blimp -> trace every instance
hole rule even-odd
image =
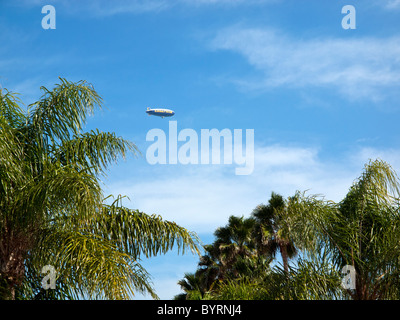
[[[166,117],[170,117],[174,115],[176,113],[172,110],[168,109],[152,109],[148,107],[146,111],[146,112],[148,115],[152,115],[159,116],[163,118]]]

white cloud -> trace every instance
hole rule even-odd
[[[61,10],[68,13],[79,14],[84,14],[88,16],[106,16],[124,13],[139,13],[159,11],[169,7],[175,1],[159,0],[116,0],[112,1],[106,0],[88,0],[82,1],[60,0],[55,0],[51,3],[56,9],[56,11]],[[36,6],[43,6],[49,3],[47,0],[16,0],[13,5],[25,6],[29,7]]]
[[[124,205],[137,208],[149,214],[155,213],[160,215],[167,220],[174,221],[190,230],[200,233],[211,233],[218,227],[225,224],[230,215],[248,216],[258,204],[267,202],[272,191],[278,192],[285,196],[291,196],[298,190],[303,191],[307,190],[312,194],[324,194],[328,200],[339,201],[344,197],[354,180],[359,177],[365,164],[371,159],[381,158],[389,163],[400,173],[400,150],[365,148],[358,149],[335,160],[322,160],[318,148],[292,147],[277,145],[255,148],[255,166],[253,174],[248,176],[234,176],[234,165],[192,165],[188,166],[166,165],[164,171],[155,171],[159,166],[152,166],[146,167],[149,172],[153,172],[150,179],[139,181],[132,179],[108,184],[108,191],[114,195],[119,194],[127,195],[131,202]]]
[[[277,2],[281,0],[176,0],[177,3],[183,3],[189,5],[220,5],[227,5],[231,6],[240,5],[259,5],[263,4]]]
[[[197,255],[189,253],[184,255],[178,255],[175,250],[164,255],[162,255],[143,260],[142,263],[143,267],[151,274],[153,284],[157,294],[161,299],[166,300],[171,299],[177,294],[181,293],[181,289],[177,282],[183,278],[185,273],[195,271],[197,266],[199,257]],[[151,299],[150,295],[145,295],[137,294],[133,299]]]
[[[399,9],[400,7],[400,0],[389,0],[388,2],[387,0],[386,8],[389,9]],[[381,1],[378,2],[381,3]]]
[[[285,196],[292,196],[297,190],[306,191],[315,194],[323,194],[329,199],[336,201],[341,200],[347,192],[352,183],[360,174],[364,165],[367,161],[365,150],[358,151],[356,156],[348,157],[339,162],[320,160],[319,150],[315,148],[291,147],[276,145],[255,148],[255,166],[253,174],[248,176],[235,176],[234,171],[234,165],[220,165],[206,166],[198,165],[184,166],[174,165],[164,166],[164,171],[155,173],[158,167],[148,166],[146,170],[153,171],[152,178],[138,182],[134,179],[110,183],[108,188],[110,193],[127,195],[132,201],[124,205],[132,206],[150,214],[155,213],[161,215],[164,219],[174,221],[183,226],[198,233],[211,233],[218,227],[225,224],[230,215],[248,216],[258,204],[267,202],[272,191],[278,192]],[[375,154],[371,151],[368,155]]]
[[[93,16],[110,16],[123,13],[131,13],[138,14],[148,12],[156,12],[172,8],[178,5],[193,6],[216,5],[230,6],[245,5],[258,5],[273,2],[277,2],[282,0],[115,0],[111,1],[107,0],[88,0],[82,1],[60,0],[53,0],[52,4],[58,9],[60,6],[63,10],[65,9],[70,13],[84,13]],[[42,6],[48,4],[48,0],[15,0],[16,5],[31,6]]]
[[[353,150],[346,154],[327,160],[321,158],[321,151],[314,147],[272,145],[255,148],[255,169],[251,176],[234,176],[234,166],[215,165],[211,166],[193,165],[189,166],[167,165],[152,166],[146,167],[148,178],[138,181],[133,177],[126,180],[108,184],[109,193],[128,195],[132,202],[123,205],[138,208],[144,212],[160,214],[164,219],[173,221],[201,235],[211,235],[218,226],[226,225],[229,215],[248,216],[258,204],[267,202],[273,190],[285,196],[292,196],[296,190],[306,191],[310,194],[320,194],[333,201],[340,201],[345,196],[353,182],[361,175],[364,165],[371,159],[381,158],[389,163],[400,173],[400,150],[392,149],[381,149],[366,147]],[[157,293],[163,299],[170,299],[180,291],[177,281],[183,278],[185,272],[194,272],[198,259],[190,254],[178,257],[174,251],[167,255],[143,261],[144,265],[152,275]],[[136,299],[150,298],[137,295]]]
[[[400,150],[393,149],[381,149],[370,147],[365,147],[358,150],[359,151],[352,156],[352,161],[355,163],[362,163],[363,160],[366,163],[368,159],[373,159],[371,160],[379,159],[383,160],[390,164],[395,171],[400,175]]]
[[[92,14],[102,16],[107,16],[124,13],[143,13],[148,12],[161,11],[166,9],[170,7],[172,3],[167,1],[162,0],[132,1],[123,1],[120,0],[116,1],[89,1],[87,4],[89,10]]]
[[[354,99],[365,98],[379,100],[385,97],[388,89],[392,89],[400,84],[400,37],[392,37],[383,39],[371,38],[344,39],[336,38],[321,38],[307,39],[290,36],[276,30],[268,29],[246,28],[236,26],[220,31],[212,41],[212,48],[218,50],[228,50],[239,53],[247,60],[249,64],[262,73],[261,79],[254,80],[248,79],[236,81],[240,85],[255,89],[272,88],[280,86],[286,86],[290,88],[319,87],[338,90],[345,97]]]

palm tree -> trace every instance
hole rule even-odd
[[[288,260],[296,256],[298,252],[290,235],[286,212],[286,205],[285,201],[281,195],[272,192],[271,197],[267,205],[262,204],[258,206],[253,210],[252,215],[256,221],[254,238],[256,239],[257,249],[260,253],[269,256],[275,257],[278,251],[281,255],[284,269],[287,274],[288,270]]]
[[[57,288],[49,294],[54,298],[98,298],[117,299],[130,298],[136,291],[150,293],[153,298],[157,297],[150,283],[150,276],[140,263],[141,258],[163,253],[176,246],[183,252],[187,249],[199,253],[196,235],[172,222],[163,221],[161,217],[144,213],[124,207],[120,195],[110,205],[102,193],[100,180],[109,164],[130,153],[137,154],[138,150],[134,144],[112,133],[96,130],[81,132],[87,117],[102,106],[102,100],[92,86],[84,81],[74,83],[61,78],[61,82],[51,90],[41,87],[44,93],[40,100],[28,106],[28,112],[23,111],[18,95],[4,89],[0,92],[0,297],[4,299],[29,299],[43,295],[43,290],[39,287],[42,266],[53,265],[57,272]]]
[[[186,274],[184,279],[179,282],[184,293],[175,297],[177,299],[274,299],[281,294],[282,284],[282,278],[275,275],[270,267],[272,260],[271,255],[267,255],[264,247],[257,245],[257,231],[260,226],[255,217],[244,218],[244,216],[238,217],[234,216],[230,216],[228,222],[225,226],[217,228],[214,234],[216,238],[212,244],[204,246],[205,254],[201,256],[196,273]],[[277,281],[272,282],[271,278]]]
[[[236,279],[245,271],[250,270],[254,265],[253,257],[257,255],[255,248],[255,244],[252,238],[252,231],[254,224],[254,219],[241,217],[230,216],[227,226],[217,228],[214,234],[216,238],[212,244],[203,246],[205,253],[200,258],[197,269],[195,273],[185,274],[185,278],[177,282],[186,293],[178,295],[174,299],[197,299],[208,297],[218,290],[219,285],[224,281],[228,279]]]
[[[356,180],[343,200],[338,203],[322,199],[314,195],[309,196],[299,193],[291,199],[288,210],[292,225],[298,236],[297,241],[301,242],[308,252],[313,252],[316,256],[319,251],[330,258],[330,263],[339,271],[345,266],[353,266],[355,271],[355,288],[346,288],[345,292],[351,299],[398,299],[400,295],[399,287],[400,271],[400,205],[400,183],[396,174],[389,164],[379,159],[366,164],[362,175]],[[310,283],[311,287],[315,283]]]
[[[185,293],[179,294],[174,297],[174,300],[201,300],[206,293],[207,289],[204,285],[204,276],[197,271],[196,273],[185,273],[184,278],[178,281],[178,284]]]
[[[238,276],[238,271],[235,267],[236,262],[241,258],[251,257],[251,256],[256,255],[255,246],[252,236],[252,232],[255,222],[253,218],[249,218],[230,216],[226,226],[217,228],[214,234],[217,238],[214,242],[212,251],[214,251],[213,255],[218,257],[220,268],[220,273],[218,277],[222,279],[228,274],[229,275]]]

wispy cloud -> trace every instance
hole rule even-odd
[[[362,161],[366,161],[366,159],[381,159],[389,163],[397,172],[400,176],[400,150],[392,148],[384,149],[375,148],[371,147],[364,147],[359,149],[356,153],[351,156],[351,161],[355,163],[359,163]]]
[[[107,0],[87,0],[83,1],[59,0],[53,0],[52,3],[57,9],[58,6],[70,13],[82,13],[87,14],[90,16],[111,16],[119,14],[139,14],[149,12],[158,12],[178,6],[189,6],[193,7],[217,5],[223,6],[254,5],[260,5],[268,3],[274,3],[282,0],[115,0],[111,1]],[[48,4],[48,0],[15,0],[14,4],[25,6],[42,6]]]
[[[340,159],[324,160],[318,148],[296,146],[272,145],[255,148],[255,169],[252,176],[236,176],[226,172],[224,166],[192,166],[186,167],[178,166],[150,167],[154,172],[151,177],[137,182],[133,179],[111,183],[108,188],[111,193],[128,195],[132,203],[123,203],[128,206],[138,208],[144,212],[160,214],[163,218],[175,222],[201,235],[211,235],[217,227],[225,225],[230,215],[249,216],[252,210],[259,204],[267,202],[272,190],[286,196],[292,196],[296,190],[306,191],[310,194],[324,195],[329,200],[338,201],[342,200],[355,179],[360,176],[364,165],[370,159],[380,158],[388,162],[400,173],[400,150],[392,149],[360,148],[343,155]],[[179,292],[179,288],[176,284],[186,271],[195,269],[197,261],[196,257],[188,255],[183,257],[174,257],[174,261],[179,261],[179,266],[186,265],[184,269],[171,266],[170,258],[159,257],[155,260],[145,260],[144,264],[153,276],[156,289],[161,298],[169,299]]]
[[[123,1],[119,0],[115,1],[88,1],[86,5],[86,10],[92,14],[98,16],[110,16],[118,14],[127,13],[137,13],[155,12],[164,10],[171,7],[174,3],[163,0],[149,0]]]
[[[230,6],[243,5],[260,5],[270,3],[275,3],[280,1],[282,0],[174,0],[178,3],[182,3],[188,5],[194,6],[203,5],[226,5]]]
[[[212,48],[219,50],[229,50],[241,54],[255,70],[261,71],[262,76],[256,80],[249,79],[233,80],[240,85],[253,89],[272,88],[282,86],[293,88],[313,87],[335,89],[345,97],[354,99],[365,98],[379,100],[385,97],[388,92],[400,84],[400,37],[391,37],[382,39],[372,38],[343,39],[339,38],[321,38],[307,39],[291,36],[276,30],[269,29],[249,28],[235,26],[220,31],[212,41]]]
[[[387,2],[385,6],[388,9],[400,9],[400,0],[389,0],[385,1]],[[381,3],[381,1],[378,2]]]
[[[87,0],[83,1],[69,0],[53,0],[51,4],[58,10],[62,10],[64,12],[72,14],[83,14],[87,17],[96,16],[110,16],[122,13],[139,13],[159,11],[169,7],[175,1],[157,0],[117,0],[113,1],[103,0]],[[26,7],[43,6],[49,4],[47,0],[16,0],[11,4],[17,6]]]
[[[297,190],[306,191],[313,194],[324,194],[329,200],[340,201],[347,192],[353,181],[360,175],[364,165],[370,160],[379,158],[388,162],[400,173],[400,150],[363,147],[344,154],[340,158],[331,160],[321,159],[321,150],[314,147],[296,147],[279,145],[255,147],[255,163],[254,174],[247,176],[236,176],[223,165],[205,166],[198,165],[186,166],[180,166],[176,165],[164,166],[162,171],[153,174],[151,179],[134,183],[131,179],[108,184],[108,191],[113,194],[125,194],[131,199],[131,203],[126,205],[133,206],[150,214],[154,213],[159,214],[165,219],[175,221],[191,230],[201,233],[213,232],[215,228],[226,223],[227,219],[230,215],[248,215],[256,205],[267,201],[272,191],[280,193],[286,196],[292,196]],[[156,170],[156,167],[150,167],[149,170]]]
[[[312,193],[323,193],[330,199],[338,201],[345,195],[352,182],[361,171],[363,165],[368,159],[361,159],[362,155],[345,159],[339,163],[320,160],[320,153],[317,148],[295,147],[276,145],[263,147],[255,147],[255,166],[253,174],[248,176],[237,176],[233,174],[234,168],[225,165],[203,166],[199,165],[185,166],[172,165],[163,167],[163,171],[152,174],[152,178],[137,183],[130,180],[107,184],[110,193],[127,195],[131,199],[131,203],[126,205],[135,207],[148,213],[158,213],[166,219],[175,221],[179,224],[199,233],[211,232],[217,227],[225,224],[229,215],[248,215],[256,205],[267,201],[272,190],[287,196],[293,195],[296,190],[308,190]],[[158,167],[151,167],[147,169],[156,171]]]

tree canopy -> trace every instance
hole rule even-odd
[[[220,239],[218,228],[215,234],[217,238],[213,245],[205,246],[207,254],[200,259],[197,272],[187,279],[196,284],[194,277],[201,277],[206,286],[201,287],[201,295],[195,294],[198,287],[185,286],[184,280],[181,284],[185,293],[175,298],[230,299],[353,299],[361,300],[375,299],[399,299],[400,259],[400,184],[398,176],[388,163],[378,159],[367,163],[360,177],[356,179],[343,200],[339,202],[330,201],[319,195],[311,195],[299,191],[293,196],[286,199],[273,192],[267,205],[261,204],[254,209],[251,216],[253,231],[247,232],[246,243],[254,243],[252,254],[244,252],[235,256],[235,260],[248,267],[239,269],[235,264],[236,272],[224,278],[218,277],[224,266],[220,263],[221,256],[215,248],[223,248],[232,246],[229,238]],[[354,273],[354,283],[348,286],[349,270]],[[230,217],[229,224],[233,221],[248,221],[244,218]],[[204,273],[204,265],[211,268],[214,272]],[[204,274],[211,275],[211,280],[204,281]],[[276,261],[278,252],[282,262]],[[294,263],[288,263],[290,257]],[[243,226],[234,230],[242,230]]]
[[[71,82],[60,77],[60,83],[50,90],[42,86],[43,95],[38,101],[29,105],[26,112],[18,95],[5,89],[0,89],[0,297],[4,299],[40,299],[44,298],[65,299],[91,298],[124,299],[132,297],[137,292],[149,293],[152,297],[157,298],[148,273],[139,262],[141,258],[164,253],[176,246],[182,252],[189,250],[195,253],[199,252],[197,235],[172,222],[164,221],[160,216],[148,214],[122,206],[122,196],[117,196],[111,204],[108,197],[104,195],[101,186],[101,177],[105,175],[108,166],[129,153],[136,155],[140,152],[133,143],[113,133],[94,130],[83,132],[86,118],[102,107],[102,100],[92,85],[84,81]],[[44,291],[40,282],[43,277],[41,270],[44,265],[52,265],[57,272],[57,289]]]

